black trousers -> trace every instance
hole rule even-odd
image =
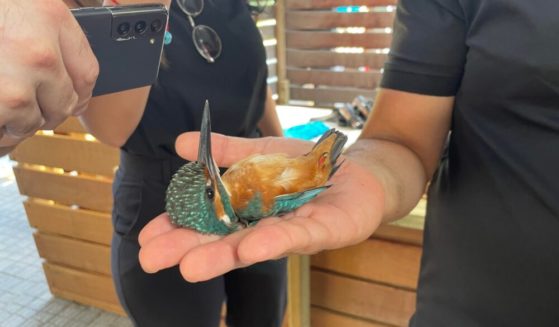
[[[114,200],[113,219],[114,231],[112,245],[112,273],[118,295],[121,303],[136,326],[149,327],[183,326],[188,327],[218,327],[220,320],[220,314],[223,302],[226,301],[227,312],[226,325],[233,327],[281,327],[286,305],[286,292],[287,284],[286,259],[271,261],[232,271],[224,275],[205,282],[189,283],[182,278],[177,267],[166,269],[155,274],[146,274],[141,268],[138,261],[139,246],[137,238],[140,230],[152,219],[164,211],[164,202],[165,190],[173,173],[185,162],[178,158],[167,160],[154,160],[128,154],[121,150],[121,161],[113,186]]]

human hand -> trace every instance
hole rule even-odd
[[[281,217],[272,217],[261,220],[256,226],[245,229],[224,237],[213,235],[203,235],[191,230],[177,227],[172,225],[166,213],[161,214],[144,227],[139,236],[140,250],[139,259],[144,271],[151,273],[180,264],[181,275],[187,280],[193,282],[207,280],[237,268],[295,253],[300,254],[311,254],[326,249],[339,248],[357,243],[369,237],[381,222],[384,202],[384,195],[379,182],[370,172],[347,158],[342,158],[344,162],[329,183],[334,185],[313,200],[294,211]],[[218,166],[228,166],[252,154],[259,153],[276,153],[280,152],[295,156],[308,152],[314,143],[280,138],[243,139],[212,134],[212,152]],[[179,154],[188,160],[196,160],[199,133],[185,133],[177,139],[176,148]]]
[[[62,0],[0,0],[0,57],[2,61],[0,68],[0,148],[14,145],[40,128],[45,129],[52,129],[62,122],[70,115],[78,115],[86,109],[99,71],[98,63],[82,30]]]

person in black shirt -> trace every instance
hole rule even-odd
[[[291,253],[309,253],[353,244],[367,238],[381,222],[401,217],[414,207],[429,183],[427,213],[416,311],[409,324],[414,327],[463,326],[559,326],[559,173],[559,45],[557,41],[559,2],[551,0],[424,0],[400,0],[397,9],[393,42],[371,118],[367,123],[359,140],[345,152],[345,162],[332,180],[333,187],[285,219],[216,241],[202,239],[194,252],[189,245],[159,254],[202,265],[209,251],[235,247],[229,265],[214,267],[206,265],[196,273],[183,274],[184,278],[198,280],[242,266]],[[253,141],[216,136],[212,141],[222,165],[226,166],[254,152],[288,152],[294,154],[305,152],[312,145],[283,139]],[[169,218],[163,213],[142,231],[142,267],[155,270],[165,267],[153,260],[159,249],[154,241],[169,238]],[[198,141],[195,132],[179,137],[176,149],[186,158],[196,158],[191,146]]]
[[[151,274],[144,273],[138,262],[138,232],[153,217],[164,211],[165,190],[174,172],[187,162],[177,156],[174,147],[175,137],[186,131],[199,130],[205,99],[209,100],[212,112],[212,129],[223,134],[244,137],[257,137],[261,135],[281,135],[282,131],[267,84],[266,56],[261,35],[244,0],[180,0],[171,2],[169,26],[173,41],[164,48],[165,61],[154,86],[94,98],[87,113],[82,116],[82,120],[91,133],[101,141],[121,148],[121,160],[113,185],[114,192],[112,258],[112,270],[117,292],[122,305],[136,326],[164,326],[217,327],[220,323],[222,303],[226,300],[227,311],[226,322],[228,326],[253,327],[281,327],[286,303],[286,259],[273,260],[257,265],[236,270],[204,282],[188,283],[181,276],[179,266]],[[196,26],[212,27],[221,42],[221,53],[214,42],[209,52],[197,51],[192,33],[191,18]],[[182,236],[177,238],[169,247],[182,243]],[[140,1],[118,1],[119,5]],[[217,265],[220,259],[214,256],[212,262]]]

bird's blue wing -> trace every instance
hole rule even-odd
[[[288,212],[294,210],[313,199],[319,194],[331,186],[328,185],[319,187],[300,192],[282,195],[276,197],[274,206],[272,210],[272,215],[275,215]]]
[[[260,193],[257,193],[246,208],[236,213],[239,218],[249,226],[257,223],[261,219],[266,217],[273,216],[292,211],[313,199],[319,194],[331,186],[327,185],[300,192],[281,195],[274,198],[274,206],[268,211],[264,212],[262,204],[262,198]]]

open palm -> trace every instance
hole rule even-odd
[[[227,236],[204,235],[191,230],[174,226],[166,213],[161,214],[144,227],[139,236],[140,250],[140,262],[145,272],[155,272],[178,264],[183,277],[190,282],[207,280],[237,268],[246,266],[259,262],[282,257],[292,253],[305,254],[315,253],[321,250],[337,248],[357,243],[367,238],[380,224],[384,201],[382,190],[379,183],[372,174],[357,164],[342,156],[343,164],[329,182],[334,185],[309,203],[280,218],[272,217],[264,219],[255,226],[239,231]],[[283,153],[294,156],[308,152],[314,143],[290,139],[278,138],[244,139],[212,134],[213,156],[219,166],[226,167],[252,154]],[[198,133],[186,133],[178,138],[176,145],[177,153],[188,160],[196,160],[198,144]]]

